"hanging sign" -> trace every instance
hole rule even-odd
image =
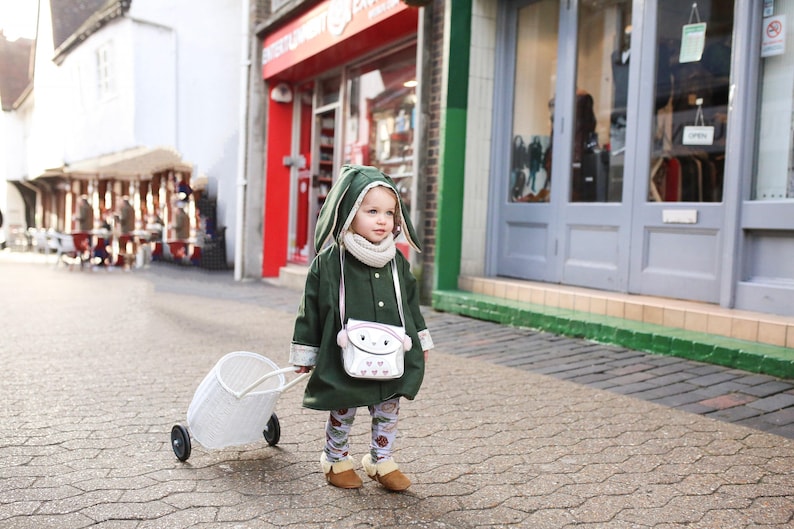
[[[713,145],[714,139],[714,126],[684,126],[682,143],[685,145]]]
[[[702,109],[703,101],[702,97],[696,100],[697,108],[695,119],[695,125],[685,126],[683,132],[683,136],[682,141],[683,145],[713,145],[714,137],[714,126],[706,126]]]
[[[682,29],[682,33],[679,57],[679,63],[699,62],[701,60],[705,45],[706,27],[706,22],[701,22],[697,2],[692,4],[688,24],[684,25]]]
[[[785,50],[785,37],[786,19],[785,15],[779,15],[770,17],[763,18],[762,44],[761,47],[761,57],[769,57],[783,54]]]
[[[679,57],[679,63],[700,62],[705,47],[706,23],[700,22],[698,23],[684,25],[682,29],[681,47]]]

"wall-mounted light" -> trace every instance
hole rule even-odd
[[[279,83],[271,90],[270,95],[271,100],[281,103],[288,103],[292,101],[293,95],[291,87],[285,83]]]
[[[406,81],[403,84],[404,87],[409,88],[415,88],[418,84],[418,82],[414,79]]]

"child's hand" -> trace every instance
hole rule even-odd
[[[296,373],[302,374],[303,373],[309,373],[312,369],[313,366],[294,366],[296,369]]]

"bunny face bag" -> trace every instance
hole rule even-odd
[[[342,353],[344,368],[348,375],[354,378],[375,379],[381,379],[386,380],[400,378],[404,372],[404,354],[405,328],[373,322],[357,320],[350,318],[345,325]]]
[[[344,369],[347,374],[354,378],[377,380],[387,380],[401,378],[404,372],[404,356],[406,351],[412,349],[412,340],[405,332],[403,312],[396,263],[392,259],[391,266],[400,318],[403,325],[399,327],[376,322],[348,319],[342,330],[337,334],[337,342],[341,349]],[[345,321],[344,248],[340,252],[341,281],[339,297],[341,321]]]

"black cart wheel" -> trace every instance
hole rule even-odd
[[[171,442],[172,448],[178,460],[184,462],[190,457],[191,451],[191,444],[189,434],[187,428],[179,424],[173,426],[171,433]]]
[[[270,418],[263,432],[264,437],[267,442],[271,447],[277,445],[280,439],[280,424],[277,416],[274,412]]]

